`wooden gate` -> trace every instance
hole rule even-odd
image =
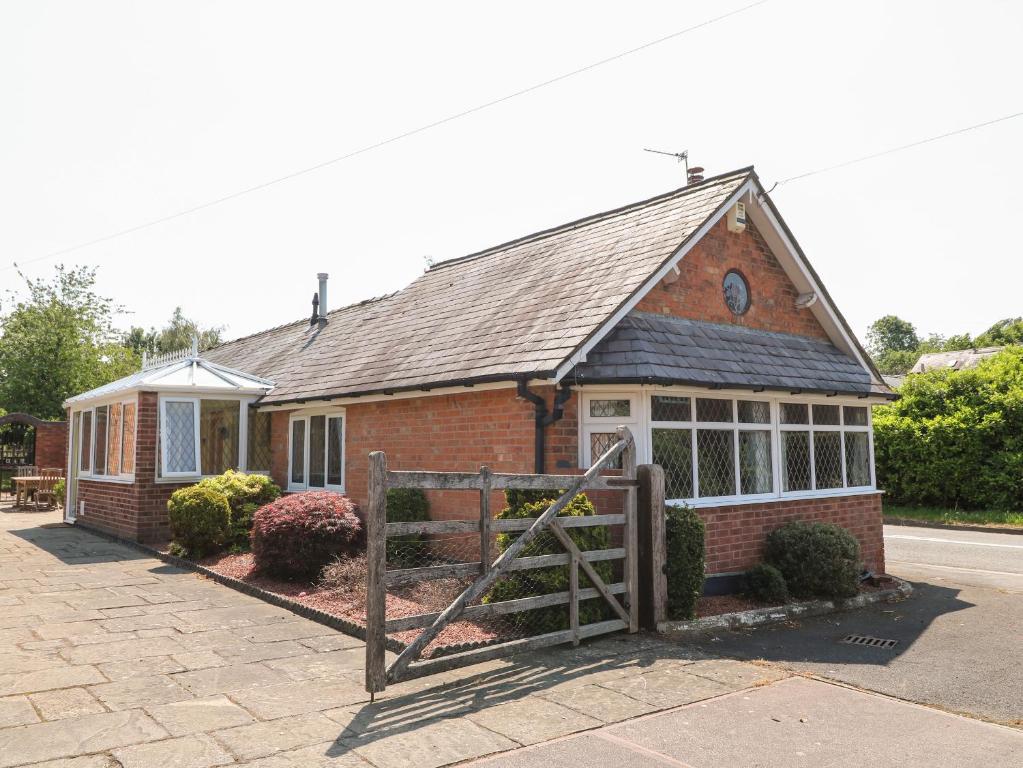
[[[619,426],[616,441],[583,475],[500,474],[483,467],[479,473],[408,471],[388,471],[384,452],[372,452],[369,457],[369,498],[366,523],[368,567],[366,669],[366,690],[372,694],[384,690],[387,684],[520,651],[561,644],[620,630],[634,632],[638,629],[637,488],[636,448],[630,430]],[[453,621],[506,615],[557,605],[568,605],[569,629],[514,639],[459,653],[424,659],[423,652]],[[388,488],[471,490],[479,494],[479,520],[386,522],[386,498]],[[480,558],[478,562],[463,562],[387,570],[387,540],[389,536],[456,534],[478,534]],[[442,612],[386,619],[387,587],[453,577],[476,577]],[[496,602],[478,602],[502,576],[514,572],[568,565],[568,590]],[[536,518],[493,520],[490,508],[491,491],[510,489],[565,491]],[[622,514],[557,516],[583,490],[621,490],[624,495]],[[621,525],[621,546],[582,551],[565,529]],[[423,629],[388,667],[385,663],[386,635],[392,632]],[[610,608],[613,618],[580,625],[579,602],[601,598]],[[523,549],[542,532],[550,532],[565,552],[522,557]],[[622,581],[608,585],[595,569],[593,562],[622,561]],[[522,534],[496,558],[492,557],[494,535],[511,532]],[[621,467],[621,477],[603,477],[600,472],[613,466]],[[579,588],[580,569],[592,586]]]

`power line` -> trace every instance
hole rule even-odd
[[[958,135],[1023,116],[1023,112],[1018,112],[944,133],[867,155],[859,157],[821,168],[809,171],[778,181],[775,186],[842,168],[895,153],[950,137]]]
[[[757,1],[583,66],[448,116],[316,164],[261,183],[131,227],[21,262],[22,266],[51,259],[105,242],[203,210],[351,159],[511,100],[584,73],[729,18],[769,2],[768,0]]]

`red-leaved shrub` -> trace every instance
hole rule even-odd
[[[251,533],[251,546],[256,569],[263,573],[287,579],[314,580],[321,570],[337,556],[349,556],[357,552],[363,542],[363,529],[358,514],[358,507],[348,497],[328,492],[307,492],[282,497],[258,509],[254,515]]]

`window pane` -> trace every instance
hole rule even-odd
[[[328,422],[327,484],[339,487],[343,485],[342,468],[343,444],[343,417],[331,417]]]
[[[814,460],[816,489],[842,488],[841,445],[840,432],[814,432]]]
[[[809,432],[782,431],[781,436],[781,445],[782,453],[781,462],[783,491],[795,491],[810,490],[811,486],[810,460],[809,453]]]
[[[815,425],[839,425],[839,409],[839,405],[829,405],[813,404],[813,421]]]
[[[767,431],[740,431],[739,436],[740,470],[741,494],[757,494],[770,493],[773,489],[772,465],[771,454],[771,433]]]
[[[324,487],[325,480],[326,416],[311,416],[310,421],[309,482],[310,487],[320,488]]]
[[[271,467],[271,414],[267,412],[259,412],[254,406],[249,406],[248,411],[247,444],[247,471],[262,472],[269,472]]]
[[[193,402],[165,402],[166,425],[164,423],[162,437],[165,441],[166,463],[164,471],[170,473],[195,473],[199,470],[195,463],[195,437],[194,428],[195,410]]]
[[[864,432],[848,432],[844,434],[845,442],[846,468],[848,487],[870,486],[869,450],[868,434]]]
[[[292,423],[291,446],[291,483],[301,485],[305,483],[304,449],[305,441],[305,420],[297,420]]]
[[[867,407],[844,406],[844,418],[846,426],[867,426]]]
[[[697,398],[696,403],[697,421],[704,422],[725,422],[729,423],[733,422],[733,416],[732,401],[715,399]]]
[[[685,499],[693,497],[692,439],[690,429],[652,429],[653,462],[662,466],[665,474],[665,498],[670,499]]]
[[[94,473],[101,475],[106,474],[106,456],[107,434],[108,406],[103,406],[95,409],[95,430]]]
[[[742,423],[771,424],[770,406],[769,402],[738,400],[738,419]]]
[[[120,474],[122,415],[122,406],[119,402],[109,406],[108,423],[107,474],[116,475]]]
[[[590,434],[590,460],[592,465],[618,441],[618,436],[616,432],[595,432]],[[608,468],[619,469],[622,467],[621,458],[621,453],[608,465]]]
[[[734,437],[732,430],[708,430],[700,429],[697,434],[698,468],[698,487],[700,497],[728,496],[736,494],[735,482]]]
[[[781,424],[808,424],[808,408],[806,404],[796,403],[782,403],[780,408]]]
[[[591,417],[630,417],[630,401],[627,399],[602,399],[600,400],[591,400],[589,407]]]
[[[238,400],[201,400],[200,405],[200,435],[202,474],[207,475],[221,474],[228,469],[238,469],[240,404]]]
[[[136,403],[127,403],[123,405],[122,432],[121,471],[126,474],[133,474],[135,467],[135,439],[136,417]]]
[[[82,412],[82,424],[80,440],[80,449],[81,453],[80,462],[80,468],[82,472],[90,472],[92,433],[92,412]]]
[[[683,421],[687,422],[691,420],[691,405],[689,397],[660,396],[652,396],[652,421]]]

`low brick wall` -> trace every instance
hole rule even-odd
[[[885,573],[885,565],[880,492],[865,494],[812,499],[782,500],[697,509],[706,526],[706,573],[712,575],[744,571],[761,560],[767,535],[774,529],[791,520],[817,521],[835,523],[850,531],[859,541],[865,566],[876,573]]]
[[[58,421],[56,422],[45,422],[35,427],[35,465],[41,468],[59,468],[63,471],[66,467],[66,458],[68,427],[67,422]]]

